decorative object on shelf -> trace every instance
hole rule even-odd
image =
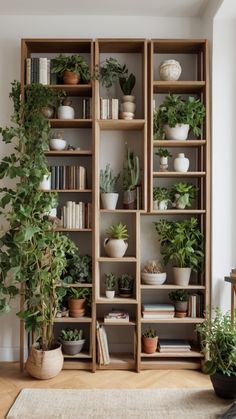
[[[118,172],[117,176],[114,176],[110,164],[107,164],[105,170],[100,170],[100,186],[101,198],[102,204],[104,209],[115,209],[116,207],[119,195],[116,191],[116,186],[118,181],[120,177],[120,175]]]
[[[65,119],[70,120],[75,118],[75,112],[73,107],[71,106],[72,102],[70,99],[67,98],[62,101],[62,105],[59,106],[57,111],[58,117],[58,119]]]
[[[126,240],[127,240],[129,236],[128,235],[127,226],[121,223],[117,223],[119,224],[114,224],[109,227],[106,232],[107,232],[108,238],[105,238],[104,243],[104,247],[106,255],[110,257],[116,258],[123,257],[128,247],[128,244]]]
[[[167,149],[163,148],[159,148],[158,152],[154,154],[160,157],[160,171],[167,171],[168,169],[168,157],[172,157],[172,155]]]
[[[194,97],[190,96],[185,100],[180,96],[173,94],[166,95],[164,102],[159,107],[154,110],[153,119],[153,132],[154,138],[157,138],[171,140],[186,140],[188,137],[189,128],[192,131],[194,136],[198,137],[201,133],[201,127],[204,121],[205,115],[205,108],[202,102]]]
[[[104,323],[120,322],[124,322],[125,323],[129,322],[129,313],[123,311],[117,310],[112,309],[112,311],[106,314],[105,313],[104,319]]]
[[[100,101],[100,119],[104,120],[111,119],[115,120],[119,119],[119,99],[113,98],[102,98],[101,96]]]
[[[58,74],[62,79],[64,84],[70,84],[74,85],[78,84],[81,80],[82,83],[87,83],[90,79],[90,75],[89,66],[83,57],[79,55],[69,55],[71,56],[60,54],[59,56],[54,58],[51,60],[52,64],[51,72],[54,74]]]
[[[191,207],[193,200],[196,199],[196,196],[198,189],[195,185],[188,183],[182,182],[178,182],[172,186],[170,195],[171,195],[172,206],[177,209],[184,209],[187,207]]]
[[[173,221],[161,220],[154,223],[159,237],[161,248],[161,252],[165,264],[172,262],[174,266],[172,267],[174,284],[182,286],[187,286],[190,280],[191,270],[196,271],[202,271],[204,258],[203,247],[203,235],[198,227],[198,219],[193,217],[189,220]]]
[[[91,256],[87,255],[80,255],[77,250],[73,255],[70,254],[66,255],[67,264],[63,273],[61,276],[60,280],[63,284],[92,283],[92,260]]]
[[[182,172],[184,173],[188,171],[190,162],[189,161],[189,160],[185,155],[184,153],[178,153],[176,158],[174,160],[174,170],[177,172]]]
[[[170,195],[170,193],[167,188],[163,187],[154,187],[153,190],[153,210],[159,210],[164,211],[162,210],[167,210],[168,206],[168,203],[171,202]]]
[[[139,157],[134,155],[134,153],[130,150],[128,146],[126,146],[126,156],[124,164],[123,173],[123,191],[124,189],[123,198],[123,205],[125,209],[137,209],[137,189],[139,184],[140,174],[140,170]]]
[[[149,328],[142,333],[142,351],[145,353],[150,354],[155,353],[157,349],[158,339],[157,333],[156,330]]]
[[[133,293],[134,279],[135,278],[131,275],[127,273],[123,273],[118,279],[118,287],[119,297],[126,298],[131,298]]]
[[[119,81],[121,89],[124,95],[122,98],[121,111],[121,118],[124,119],[133,119],[135,114],[136,107],[135,100],[135,96],[131,95],[133,89],[135,85],[136,79],[133,73],[132,72],[129,76],[123,77],[119,77]]]
[[[76,318],[83,317],[85,313],[86,305],[87,300],[90,298],[90,292],[89,288],[84,287],[86,288],[69,288],[68,293],[68,297],[69,313],[70,317]]]
[[[178,289],[169,293],[169,297],[172,302],[174,302],[175,308],[175,317],[180,318],[186,317],[187,316],[188,306],[188,294],[186,290],[182,289]]]
[[[40,183],[39,186],[39,190],[46,191],[51,189],[51,173],[43,175],[43,179]]]
[[[159,71],[160,79],[166,81],[177,81],[179,78],[181,74],[182,70],[180,63],[178,61],[171,59],[170,60],[166,60],[161,63],[159,67]]]
[[[119,63],[117,59],[112,57],[108,57],[105,61],[100,67],[96,66],[94,78],[97,80],[101,81],[101,83],[107,90],[109,93],[109,90],[112,86],[115,83],[121,78],[126,76],[128,72],[128,69],[125,64],[123,66]]]
[[[55,108],[51,106],[45,106],[41,108],[41,111],[44,117],[48,119],[53,118],[55,112]]]
[[[63,139],[63,132],[61,131],[54,131],[56,132],[52,132],[51,137],[49,141],[49,145],[51,150],[59,150],[57,151],[63,150],[66,148],[67,144],[66,140]]]
[[[106,297],[109,298],[114,298],[115,294],[115,288],[117,280],[116,276],[111,272],[110,272],[106,274],[105,275],[105,285],[106,291],[105,289]]]
[[[154,261],[156,260],[151,260],[146,263],[141,274],[142,283],[144,284],[151,285],[161,285],[165,282],[167,277],[167,273],[163,271],[163,267],[161,263]]]
[[[60,333],[59,340],[61,342],[62,346],[62,350],[64,354],[71,355],[75,355],[81,352],[85,342],[85,339],[82,339],[83,335],[83,330],[66,328],[67,329],[62,329]]]
[[[170,304],[159,304],[156,303],[152,304],[142,304],[142,315],[143,319],[150,320],[161,319],[165,319],[165,320],[174,318],[175,310],[175,309],[174,305]]]
[[[235,373],[236,369],[236,327],[235,320],[232,321],[232,319],[229,313],[223,314],[221,310],[217,307],[212,315],[209,309],[207,310],[204,322],[196,326],[196,330],[200,335],[201,346],[203,354],[208,356],[206,361],[205,361],[202,369],[204,373],[209,374],[213,385],[214,390],[217,396],[228,399],[235,399],[236,395],[236,377]]]

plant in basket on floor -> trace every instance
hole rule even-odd
[[[105,238],[104,243],[104,247],[106,255],[110,257],[116,258],[123,257],[128,247],[127,239],[129,238],[127,227],[125,224],[119,223],[118,224],[114,224],[109,227],[106,231],[109,238]]]
[[[85,342],[85,339],[82,339],[83,335],[83,330],[66,328],[67,329],[62,329],[60,333],[59,340],[62,344],[62,350],[64,354],[71,355],[75,355],[81,352]]]
[[[111,272],[106,274],[105,275],[105,289],[106,297],[109,298],[114,298],[115,294],[115,289],[117,281],[117,279],[115,275]]]
[[[125,209],[139,209],[141,204],[140,199],[141,190],[139,186],[140,174],[140,170],[139,157],[134,155],[127,146],[126,148],[126,156],[124,164],[123,173],[123,191],[124,189],[123,198],[123,205]]]
[[[163,268],[162,264],[153,260],[151,260],[146,263],[141,274],[142,282],[143,284],[152,285],[161,285],[166,281],[167,275]]]
[[[62,79],[64,84],[77,84],[81,81],[83,83],[88,83],[90,79],[90,75],[89,66],[83,57],[79,55],[69,55],[71,56],[61,54],[60,55],[52,59],[52,73],[57,74]]]
[[[169,297],[172,302],[174,302],[175,308],[175,317],[181,318],[187,316],[188,302],[188,294],[186,290],[182,289],[178,289],[169,293]]]
[[[120,178],[120,174],[118,173],[115,177],[109,163],[108,165],[107,163],[105,170],[100,170],[100,186],[101,198],[102,204],[104,209],[115,209],[116,207],[119,195],[116,191],[116,187],[119,179]]]
[[[144,353],[150,354],[155,353],[157,349],[158,338],[156,330],[149,328],[142,333],[142,349]]]
[[[235,319],[233,322],[229,313],[223,314],[221,310],[218,307],[213,310],[212,316],[209,310],[207,310],[204,322],[196,326],[196,330],[200,335],[202,352],[208,357],[203,366],[203,372],[210,375],[211,380],[216,394],[220,397],[236,399],[236,328]]]
[[[133,293],[134,279],[135,278],[131,275],[127,273],[123,273],[118,279],[118,285],[119,297],[127,298],[131,298]]]

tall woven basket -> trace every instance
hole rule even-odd
[[[61,345],[56,348],[48,351],[44,351],[40,350],[33,346],[31,349],[29,356],[26,362],[26,370],[32,377],[40,379],[49,379],[54,377],[59,374],[62,369],[63,365],[63,357],[61,349]]]

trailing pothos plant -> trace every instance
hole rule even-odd
[[[48,219],[48,212],[56,205],[57,195],[53,193],[44,193],[39,190],[39,185],[43,178],[48,172],[44,151],[47,147],[50,129],[48,120],[44,118],[41,111],[43,99],[48,93],[48,86],[33,84],[27,87],[25,93],[25,101],[23,102],[20,95],[20,83],[15,81],[12,85],[11,97],[14,105],[14,110],[11,127],[1,128],[2,140],[7,144],[13,144],[13,153],[3,158],[0,164],[0,179],[14,179],[16,184],[14,190],[7,187],[1,188],[0,210],[8,224],[7,231],[3,232],[0,239],[0,312],[9,312],[11,298],[17,295],[22,287],[25,295],[25,302],[18,315],[25,321],[26,331],[35,331],[35,339],[42,350],[48,350],[53,347],[53,322],[63,293],[56,292],[58,281],[67,264],[66,255],[69,253],[73,255],[76,249],[74,243],[64,235],[55,231],[54,226]]]

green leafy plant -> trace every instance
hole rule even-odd
[[[91,291],[90,289],[85,287],[80,287],[82,288],[69,288],[67,294],[68,297],[74,299],[84,299],[89,300],[91,295]]]
[[[128,72],[128,69],[124,63],[123,67],[118,61],[118,60],[112,57],[108,57],[105,61],[98,69],[96,66],[95,73],[95,78],[101,81],[102,85],[106,87],[106,89],[110,89],[115,82],[122,78],[126,76]]]
[[[87,83],[90,79],[90,73],[89,66],[83,57],[79,55],[69,55],[71,56],[60,54],[59,56],[52,59],[52,73],[57,73],[60,75],[58,76],[63,76],[64,71],[68,71],[73,72],[79,75],[80,75],[82,82]]]
[[[103,193],[115,193],[117,183],[120,177],[120,173],[116,176],[114,176],[110,164],[107,164],[105,170],[100,170],[100,192]]]
[[[163,187],[154,187],[153,190],[153,200],[158,202],[165,201],[170,202],[170,193],[167,188]]]
[[[121,275],[122,276],[118,278],[118,287],[123,289],[132,290],[133,288],[134,280],[133,276],[127,273],[125,273]]]
[[[114,224],[109,227],[106,231],[108,236],[110,239],[127,240],[129,236],[128,233],[127,226],[124,224],[120,223]]]
[[[236,328],[235,321],[232,323],[229,313],[223,314],[221,310],[218,307],[214,309],[212,318],[210,311],[207,310],[204,322],[196,326],[196,329],[200,336],[202,352],[208,357],[203,366],[203,372],[210,375],[217,372],[227,376],[236,376]]]
[[[105,286],[107,291],[113,291],[115,288],[117,280],[116,276],[111,272],[106,274],[105,275]]]
[[[81,255],[77,252],[72,255],[66,255],[67,257],[67,263],[65,271],[62,276],[61,278],[62,282],[66,284],[81,283],[91,283],[92,279],[92,260],[91,256],[87,255]]]
[[[131,95],[132,93],[132,91],[135,85],[136,79],[133,73],[130,73],[128,77],[128,75],[124,77],[119,77],[119,83],[122,91],[124,95]]]
[[[130,150],[127,146],[126,149],[126,157],[123,170],[123,187],[124,191],[127,191],[134,190],[139,183],[140,174],[140,170],[139,157],[134,155],[134,153],[130,151]]]
[[[173,221],[161,220],[154,223],[158,234],[161,246],[161,253],[163,256],[164,263],[172,262],[175,267],[181,267],[179,268],[187,267],[191,268],[195,271],[201,271],[203,267],[204,254],[203,251],[203,236],[198,227],[198,220],[192,217],[190,220]]]
[[[57,108],[60,104],[62,100],[66,95],[65,91],[61,90],[56,90],[52,89],[45,85],[39,84],[32,85],[26,86],[25,91],[25,107],[20,109],[25,113],[21,116],[24,117],[24,126],[29,132],[31,128],[36,127],[36,121],[37,119],[38,129],[41,122],[43,127],[49,129],[48,123],[43,116],[43,119],[40,114],[43,108],[50,107]],[[47,133],[49,139],[51,134]]]
[[[156,330],[151,328],[147,328],[142,334],[143,337],[148,338],[156,338],[157,336],[157,332]]]
[[[172,157],[172,154],[165,148],[159,148],[157,153],[154,154],[158,156],[161,157]]]
[[[178,289],[176,290],[175,290],[169,293],[169,297],[171,301],[188,301],[188,294],[186,290],[182,289]]]
[[[180,207],[185,207],[185,206],[189,207],[191,206],[193,201],[196,197],[196,196],[198,189],[195,185],[183,182],[180,182],[176,183],[172,186],[170,194],[173,206],[174,206],[178,203]]]
[[[168,125],[171,127],[175,127],[176,124],[189,124],[190,128],[195,136],[198,137],[201,133],[201,126],[204,121],[205,115],[205,108],[203,104],[200,100],[190,96],[185,100],[180,96],[173,94],[168,94],[163,103],[159,107],[154,110],[153,121],[153,133],[155,138],[163,138],[164,131],[163,130],[163,125]]]
[[[59,340],[62,341],[78,341],[82,339],[83,337],[83,330],[81,329],[75,329],[65,328],[67,329],[62,329],[60,333]]]
[[[48,172],[44,151],[47,147],[50,129],[48,122],[41,113],[41,109],[45,102],[46,92],[50,89],[46,86],[34,84],[27,86],[25,100],[21,101],[20,90],[20,83],[15,81],[12,85],[12,90],[10,96],[13,100],[14,112],[12,119],[14,126],[1,128],[2,139],[6,144],[11,143],[14,147],[13,153],[3,158],[0,164],[0,179],[15,179],[16,183],[14,190],[6,187],[0,190],[1,194],[0,204],[1,212],[10,225],[2,234],[0,240],[0,312],[6,312],[10,310],[10,300],[19,293],[21,286],[24,290],[24,305],[18,315],[24,320],[26,330],[35,332],[35,340],[44,351],[53,347],[54,340],[53,331],[53,322],[56,316],[61,296],[57,292],[57,284],[66,266],[66,254],[73,254],[76,248],[73,242],[66,236],[54,230],[54,226],[48,219],[47,213],[57,203],[57,195],[50,193],[46,194],[39,191],[39,185],[43,178]]]

